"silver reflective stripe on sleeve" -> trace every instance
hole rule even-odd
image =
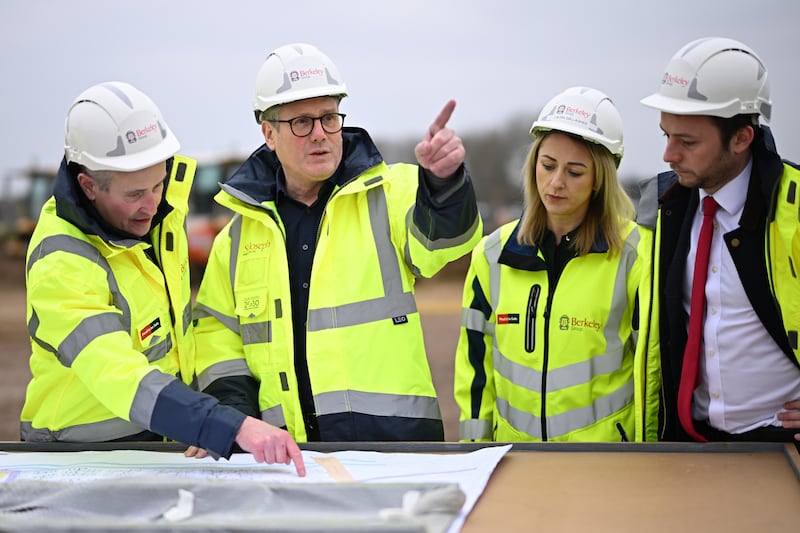
[[[407,220],[407,225],[410,229],[412,236],[416,239],[429,251],[433,251],[457,247],[466,244],[473,236],[480,222],[480,218],[476,216],[470,228],[460,235],[450,238],[441,238],[434,240],[430,240],[420,230],[414,222],[413,217],[414,207],[412,207],[406,216]]]
[[[20,426],[21,440],[31,442],[105,442],[126,437],[140,433],[146,429],[119,418],[113,418],[105,421],[76,425],[53,431],[45,428],[33,428],[30,422],[22,422]]]
[[[493,336],[495,331],[494,324],[486,320],[483,312],[476,309],[468,308],[462,308],[462,316],[461,323],[466,329]]]
[[[150,425],[151,417],[155,404],[160,393],[164,388],[177,379],[175,376],[168,375],[156,370],[153,370],[143,377],[140,381],[130,409],[130,421],[149,429]]]
[[[115,307],[120,310],[120,313],[105,313],[86,318],[65,338],[55,352],[57,357],[62,364],[69,367],[83,348],[96,337],[104,334],[119,331],[129,332],[131,327],[130,309],[126,299],[122,295],[112,271],[106,260],[93,245],[81,240],[67,235],[55,235],[42,240],[31,253],[26,268],[29,273],[35,263],[52,253],[57,252],[70,253],[86,259],[102,268],[106,273],[108,286]],[[48,346],[37,338],[36,333],[40,324],[34,308],[32,319],[28,325],[29,332],[32,338],[43,347]]]

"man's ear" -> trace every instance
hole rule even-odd
[[[739,154],[743,153],[750,148],[755,136],[755,132],[752,126],[748,125],[738,129],[733,136],[731,140],[731,149],[735,154]]]
[[[95,180],[88,174],[82,172],[78,174],[77,179],[79,185],[88,199],[93,202],[96,198],[96,192],[97,184]]]
[[[268,121],[261,121],[261,129],[267,145],[271,150],[275,150],[275,139],[278,133],[275,127]]]

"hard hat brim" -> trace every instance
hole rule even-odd
[[[704,102],[694,102],[683,99],[668,97],[656,93],[640,100],[640,103],[648,107],[676,115],[705,115],[729,118],[737,114],[738,108],[737,102],[734,101],[715,104]]]
[[[343,98],[347,96],[346,87],[343,85],[336,87],[327,86],[323,87],[316,87],[294,92],[287,92],[285,99],[278,96],[274,96],[267,98],[257,97],[254,101],[254,111],[262,112],[277,105],[281,105],[297,101],[310,99],[320,97],[335,97],[339,96]]]
[[[92,156],[83,152],[82,163],[88,170],[107,170],[127,172],[131,172],[144,169],[165,161],[177,153],[180,148],[180,143],[174,135],[169,134],[161,143],[147,150],[137,153],[123,156],[101,157]]]

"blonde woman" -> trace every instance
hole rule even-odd
[[[556,96],[546,105],[530,131],[534,140],[523,169],[525,206],[521,219],[504,225],[483,239],[473,251],[463,293],[463,316],[455,364],[455,398],[460,408],[460,441],[605,441],[656,440],[659,367],[637,356],[637,338],[642,335],[641,343],[656,342],[645,332],[637,332],[638,306],[650,302],[646,263],[649,259],[650,233],[633,223],[634,207],[618,180],[616,171],[623,154],[622,120],[611,100],[599,90],[575,86]]]

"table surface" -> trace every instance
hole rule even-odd
[[[800,456],[793,444],[750,451],[698,452],[677,450],[665,452],[561,452],[531,453],[512,450],[503,458],[462,529],[464,533],[495,531],[650,532],[722,531],[731,533],[746,532],[800,532],[800,480],[797,475]]]
[[[738,533],[800,531],[800,453],[795,445],[775,443],[514,443],[512,449],[501,460],[462,529],[464,533],[500,533],[520,531],[618,532],[685,532],[692,531]],[[392,453],[466,453],[492,444],[478,443],[304,443],[300,448],[323,452],[358,450]],[[122,448],[180,452],[185,448],[178,443],[36,443],[0,442],[0,451],[13,452],[103,450]]]

